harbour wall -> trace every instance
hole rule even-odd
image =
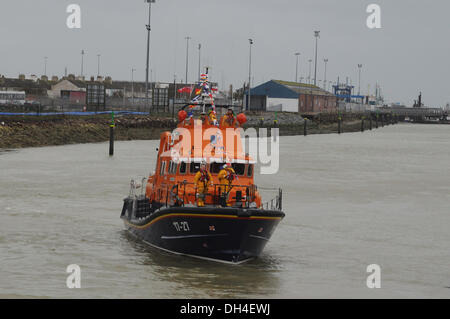
[[[103,142],[109,140],[109,127],[111,123],[111,115],[81,116],[54,115],[40,116],[0,116],[0,149],[10,149],[28,147]],[[168,115],[124,115],[115,117],[115,140],[140,140],[159,139],[161,132],[176,128],[176,122]],[[247,114],[248,122],[244,125],[244,129],[249,127],[262,128],[279,128],[280,135],[305,135],[305,119],[299,114],[285,113]],[[306,135],[313,134],[339,133],[338,117],[332,116],[315,116],[306,120]],[[340,131],[344,133],[370,129],[369,120],[362,121],[361,117],[347,115],[341,122]],[[373,121],[372,126],[376,128]]]

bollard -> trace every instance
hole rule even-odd
[[[305,117],[304,119],[304,136],[307,136],[307,121],[308,121]]]
[[[361,132],[364,132],[364,116],[361,121]]]
[[[339,116],[338,121],[338,134],[341,134],[342,132],[342,120]]]
[[[373,126],[372,124],[373,120],[372,121],[372,116],[370,116],[369,123],[369,129],[372,130]]]
[[[378,119],[379,117],[377,113],[376,117],[375,126],[377,130],[378,128]]]
[[[381,118],[381,127],[384,127],[384,115],[382,115]]]
[[[114,121],[114,112],[112,112],[112,117],[110,127],[110,135],[109,152],[109,156],[113,156],[114,154],[114,130],[115,126]]]

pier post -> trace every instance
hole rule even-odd
[[[307,136],[307,120],[308,122],[307,118],[304,118],[304,136]]]
[[[109,156],[113,156],[114,154],[114,130],[115,126],[114,119],[114,112],[112,112],[111,115],[112,115],[110,127],[110,131],[109,138],[110,136],[109,142],[110,140],[109,147]]]

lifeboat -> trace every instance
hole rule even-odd
[[[254,182],[255,162],[243,149],[239,127],[245,120],[245,114],[227,118],[216,119],[213,97],[209,88],[206,74],[202,75],[198,88],[194,90],[193,104],[187,105],[180,110],[178,127],[172,132],[161,133],[155,171],[149,177],[139,182],[132,180],[129,197],[125,197],[121,217],[127,230],[148,245],[173,253],[228,263],[241,263],[259,256],[279,223],[285,216],[282,210],[282,192],[280,188],[271,201],[264,203]],[[201,195],[194,177],[205,166],[211,177]],[[218,177],[225,163],[232,167],[234,172],[232,181],[222,185]],[[204,110],[198,119],[194,114],[196,108]],[[202,196],[202,205],[199,205],[199,197]]]

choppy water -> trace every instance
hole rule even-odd
[[[242,265],[232,266],[172,255],[149,248],[127,236],[119,216],[130,178],[139,175],[146,175],[155,167],[157,141],[116,142],[116,154],[113,159],[107,156],[108,147],[106,143],[25,149],[0,153],[0,297],[41,297],[84,298],[107,297],[130,298],[192,298],[253,297],[257,298],[352,297],[374,298],[387,297],[450,297],[450,156],[450,125],[396,125],[369,132],[338,135],[318,135],[281,138],[281,170],[276,176],[257,176],[259,186],[282,186],[284,190],[284,209],[287,214],[259,259]],[[373,263],[381,265],[382,289],[367,289],[366,284],[366,266]],[[67,289],[65,268],[70,264],[78,264],[81,268],[81,289]]]

